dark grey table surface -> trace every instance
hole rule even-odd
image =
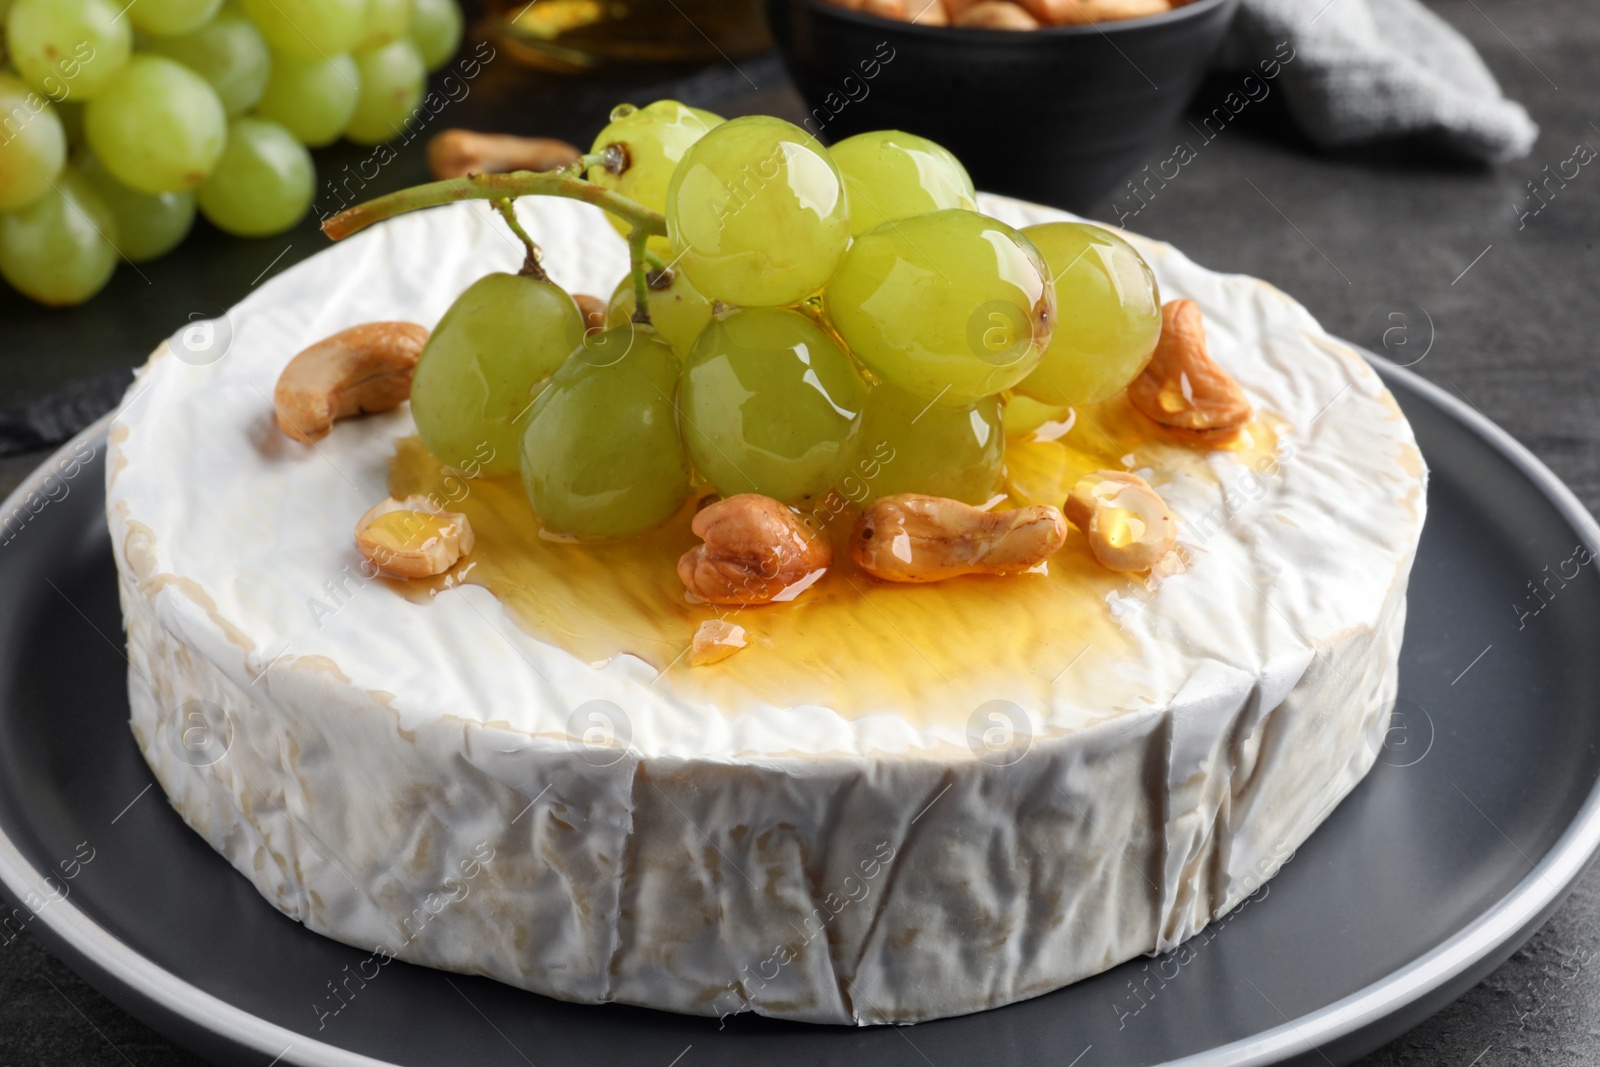
[[[1106,199],[1093,214],[1110,222],[1138,208],[1127,227],[1174,243],[1207,267],[1266,278],[1307,305],[1330,330],[1397,359],[1463,397],[1530,447],[1595,511],[1600,503],[1600,419],[1596,419],[1600,280],[1600,170],[1590,166],[1533,201],[1529,182],[1543,182],[1583,145],[1600,152],[1600,11],[1591,0],[1431,0],[1434,7],[1478,46],[1510,95],[1526,104],[1543,130],[1530,158],[1493,169],[1450,162],[1425,145],[1403,144],[1335,154],[1316,152],[1295,134],[1275,97],[1251,106],[1209,144],[1181,121],[1149,161],[1153,167],[1181,140],[1197,145],[1197,158],[1143,204],[1127,191]],[[324,242],[310,223],[281,238],[237,242],[201,227],[180,254],[136,271],[124,266],[108,292],[86,310],[50,313],[0,292],[0,406],[27,402],[85,375],[133,366],[192,312],[210,314],[237,301],[255,284],[321,248]],[[1361,1061],[1362,1067],[1500,1067],[1511,1063],[1563,1067],[1600,1062],[1600,869],[1594,869],[1544,929],[1479,987],[1406,1036]],[[801,105],[775,61],[760,59],[697,73],[639,71],[576,82],[525,77],[492,60],[438,124],[556,135],[586,143],[613,102],[670,94],[729,113],[801,114]],[[97,994],[26,934],[0,947],[0,1065],[199,1064]],[[370,182],[374,193],[423,179],[422,137]],[[323,179],[342,178],[369,153],[345,147],[318,154]],[[39,457],[0,459],[0,490],[9,490]],[[1232,86],[1221,76],[1205,87],[1195,107],[1208,111]],[[318,206],[337,205],[326,185]]]

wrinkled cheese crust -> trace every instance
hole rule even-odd
[[[481,204],[459,204],[382,224],[270,280],[229,313],[232,347],[209,366],[182,361],[165,345],[143,369],[112,429],[107,500],[130,646],[132,729],[176,810],[285,914],[348,944],[581,1002],[619,1001],[705,1015],[745,1011],[825,1023],[907,1022],[980,1010],[1049,991],[1147,951],[1171,948],[1257,890],[1372,766],[1395,690],[1407,581],[1423,519],[1425,473],[1409,427],[1373,372],[1290,299],[1260,281],[1203,270],[1168,246],[1136,239],[1168,298],[1191,297],[1203,308],[1212,350],[1262,408],[1286,419],[1289,449],[1271,477],[1253,475],[1227,452],[1210,457],[1211,474],[1162,487],[1193,561],[1153,593],[1135,588],[1108,603],[1131,653],[1083,657],[1026,724],[1032,743],[1000,760],[975,758],[964,713],[842,715],[822,706],[703,707],[681,697],[632,655],[590,665],[528,635],[487,589],[465,584],[418,604],[358,578],[352,521],[383,496],[395,440],[414,432],[408,411],[343,422],[314,449],[278,434],[269,400],[281,367],[304,346],[355,323],[400,318],[432,326],[464,286],[488,270],[515,270],[522,254]],[[607,294],[625,269],[625,250],[595,208],[530,198],[519,209],[568,291]],[[596,750],[567,733],[573,710],[600,698],[627,710],[631,747]],[[989,196],[983,210],[1018,226],[1070,216]],[[196,756],[196,723],[216,737]]]

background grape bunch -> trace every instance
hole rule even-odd
[[[448,63],[460,42],[463,18],[455,0],[127,0],[0,0],[0,275],[20,292],[44,304],[67,307],[87,301],[104,287],[120,261],[143,262],[164,255],[185,239],[198,212],[227,233],[254,238],[283,232],[299,222],[310,208],[317,182],[309,151],[343,137],[368,145],[395,138],[423,97],[427,72]]]
[[[1160,332],[1160,298],[1152,271],[1129,244],[1100,226],[1062,222],[1018,230],[979,212],[971,178],[951,152],[899,130],[864,133],[827,148],[793,124],[766,115],[723,120],[671,100],[639,108],[624,104],[562,181],[595,183],[632,201],[613,221],[626,236],[647,217],[667,234],[637,228],[635,271],[611,294],[604,327],[580,336],[575,301],[544,276],[493,274],[471,286],[435,329],[420,359],[410,399],[423,443],[448,467],[488,442],[501,472],[518,466],[545,536],[575,540],[623,539],[662,525],[703,485],[723,497],[755,492],[811,512],[833,496],[857,505],[894,493],[918,492],[986,505],[999,494],[1008,433],[1018,437],[1122,391],[1146,366]],[[648,324],[634,313],[640,286],[648,300]]]

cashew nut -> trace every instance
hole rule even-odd
[[[756,494],[740,494],[708,505],[695,516],[691,530],[705,542],[683,554],[678,563],[678,573],[688,592],[706,602],[728,605],[752,605],[792,600],[820,578],[832,563],[832,544],[805,526],[792,510],[775,499]]]
[[[825,0],[830,4],[850,10],[871,14],[890,19],[903,20],[907,18],[904,0]]]
[[[599,298],[588,294],[574,294],[573,298],[577,305],[584,322],[586,333],[592,333],[605,329],[607,315],[607,304]]]
[[[1140,572],[1148,570],[1171,550],[1176,541],[1177,528],[1162,499],[1144,478],[1124,471],[1102,470],[1083,476],[1072,489],[1065,505],[1066,518],[1086,534],[1092,553],[1102,566],[1117,572]]]
[[[391,410],[409,398],[413,371],[430,334],[424,327],[405,322],[377,322],[349,328],[305,349],[292,359],[278,378],[273,399],[279,428],[288,437],[308,444],[327,437],[336,419]]]
[[[720,619],[711,619],[701,623],[694,636],[689,656],[690,666],[704,666],[721,662],[747,646],[747,635],[743,627]]]
[[[939,0],[825,0],[835,6],[888,19],[917,22],[922,25],[948,25],[948,19],[945,4]]]
[[[967,574],[1008,574],[1029,571],[1045,561],[1063,545],[1068,529],[1059,509],[1041,504],[1009,511],[988,512],[955,500],[918,494],[900,494],[880,499],[866,508],[856,525],[850,542],[853,559],[868,573],[883,580],[899,582],[931,582]]]
[[[464,514],[446,511],[426,496],[414,495],[400,501],[390,498],[368,510],[354,527],[356,544],[363,555],[385,573],[395,577],[410,579],[428,577],[445,573],[474,548],[475,538],[470,523]]]
[[[441,180],[463,177],[470,174],[505,173],[515,171],[549,171],[570,165],[580,159],[581,153],[571,144],[560,140],[479,133],[461,129],[451,129],[440,132],[430,140],[427,150],[429,169],[434,178]]]
[[[1208,354],[1200,309],[1192,300],[1175,300],[1162,307],[1162,332],[1147,368],[1128,386],[1128,397],[1133,406],[1145,416],[1195,444],[1209,446],[1231,442],[1252,416],[1252,408],[1242,389]]]
[[[1020,5],[1009,0],[979,0],[979,2],[966,7],[954,20],[954,25],[961,27],[1003,30],[1026,30],[1037,29],[1041,23]]]
[[[1084,24],[1149,16],[1172,10],[1170,0],[1019,0],[1034,17],[1047,24],[1058,25]]]

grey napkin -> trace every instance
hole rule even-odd
[[[1282,86],[1287,107],[1310,138],[1320,146],[1339,147],[1376,139],[1418,134],[1436,135],[1469,157],[1497,163],[1528,155],[1539,130],[1521,105],[1507,99],[1470,42],[1417,0],[1242,0],[1227,53],[1233,63],[1252,66],[1287,42],[1295,58],[1282,66]]]

